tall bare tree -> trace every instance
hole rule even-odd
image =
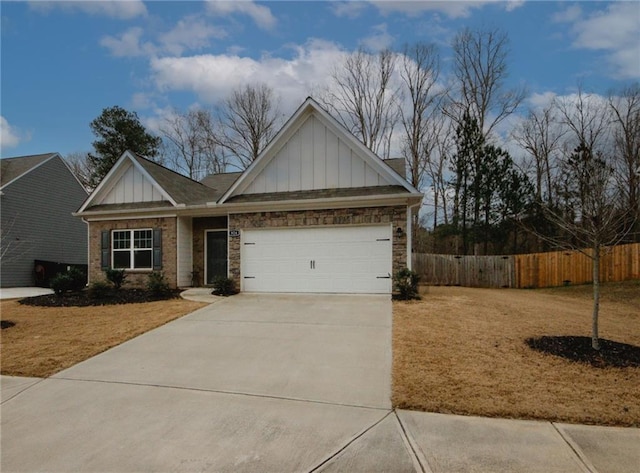
[[[73,173],[84,188],[88,191],[92,191],[95,187],[91,180],[91,177],[94,171],[87,152],[73,152],[66,155],[64,159]]]
[[[383,158],[389,158],[393,129],[398,120],[397,93],[392,86],[392,80],[396,59],[395,54],[387,49],[376,54],[360,49],[346,57],[345,62],[331,73],[332,84],[320,100],[326,108],[330,110],[339,121],[377,155]]]
[[[561,141],[565,133],[563,127],[557,124],[555,107],[551,104],[541,110],[530,110],[525,120],[513,131],[512,136],[528,155],[535,174],[534,181],[535,201],[539,203],[546,202],[553,205],[554,201],[553,185],[555,164],[561,145]]]
[[[219,144],[238,161],[234,163],[230,161],[230,165],[243,169],[247,168],[258,156],[277,132],[281,117],[278,104],[273,90],[265,84],[250,84],[236,88],[220,107],[219,114],[222,126]]]
[[[224,172],[227,164],[224,155],[220,151],[219,139],[216,134],[215,121],[210,111],[203,109],[194,109],[186,112],[175,111],[171,116],[166,118],[160,129],[166,144],[165,152],[170,165],[177,171],[195,180],[200,180],[207,174]]]
[[[640,220],[640,84],[636,83],[623,88],[618,94],[611,94],[609,98],[609,105],[612,111],[612,124],[615,154],[614,158],[622,194],[637,225]],[[635,237],[640,239],[640,233]]]
[[[431,155],[437,144],[440,125],[433,118],[439,111],[439,102],[443,94],[442,90],[437,90],[437,83],[440,72],[439,56],[436,46],[432,44],[418,43],[410,46],[405,44],[401,58],[400,73],[406,97],[406,104],[400,107],[400,120],[404,134],[403,139],[403,153],[409,167],[411,184],[418,189],[422,187],[424,177]]]
[[[453,71],[456,81],[448,110],[451,115],[459,123],[466,112],[476,120],[483,134],[488,137],[497,125],[517,109],[526,94],[524,88],[506,88],[505,83],[508,73],[509,40],[507,34],[500,29],[476,30],[465,28],[455,36],[452,44],[453,52]]]
[[[606,103],[601,97],[586,92],[581,84],[578,84],[577,93],[555,100],[555,104],[559,113],[559,122],[567,129],[566,144],[569,148],[568,153],[580,146],[584,146],[594,152],[598,150],[602,151],[607,144],[610,131],[611,115]]]

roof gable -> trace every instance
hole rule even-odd
[[[415,189],[349,132],[311,98],[307,98],[267,147],[221,199],[221,203],[235,196],[246,194],[270,194],[276,192],[288,192],[311,191],[326,189],[345,189],[349,188],[399,186],[412,193],[419,193]]]
[[[114,205],[121,207],[133,208],[149,202],[153,207],[164,206],[181,206],[203,204],[214,202],[221,194],[220,190],[213,189],[134,153],[127,150],[116,163],[79,210],[78,214],[86,210],[105,209]]]
[[[152,202],[169,202],[173,205],[178,204],[171,197],[156,181],[141,164],[134,153],[126,150],[77,212],[82,212],[93,206],[101,206],[111,204],[122,204]]]

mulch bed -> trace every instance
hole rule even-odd
[[[594,367],[602,368],[613,367],[617,368],[634,367],[640,367],[640,347],[600,338],[600,350],[593,350],[591,337],[581,336],[543,336],[536,338],[529,338],[525,341],[532,349],[567,359],[571,361],[589,364]]]
[[[179,297],[181,290],[173,290],[162,296],[155,295],[143,289],[128,289],[122,288],[118,290],[113,289],[109,291],[101,297],[91,297],[86,290],[78,292],[70,292],[60,296],[52,294],[26,298],[19,301],[20,304],[35,306],[50,307],[81,307],[150,302],[154,301],[171,299]]]

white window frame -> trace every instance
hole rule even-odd
[[[153,252],[154,248],[153,243],[153,228],[136,228],[134,229],[113,229],[111,235],[111,267],[117,269],[148,271],[153,270]],[[146,231],[151,232],[151,246],[148,248],[135,248],[135,232],[141,232]],[[128,232],[130,245],[128,249],[115,249],[115,241],[114,234],[117,232]],[[149,251],[151,256],[150,261],[150,266],[146,267],[135,267],[135,251],[142,251]],[[129,256],[130,266],[123,268],[116,268],[115,263],[115,253],[129,251]]]

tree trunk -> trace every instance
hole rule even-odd
[[[600,299],[600,244],[595,244],[593,250],[593,304],[592,327],[592,348],[599,351],[600,347],[598,329],[599,303]]]

